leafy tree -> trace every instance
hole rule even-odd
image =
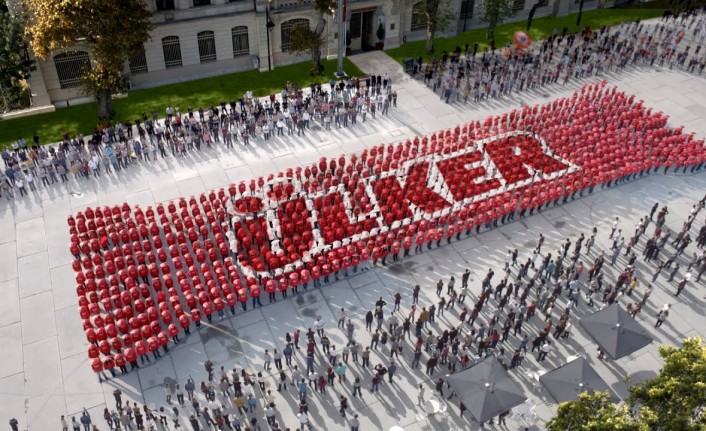
[[[34,62],[28,59],[26,55],[26,48],[23,36],[23,25],[20,11],[10,12],[4,0],[0,0],[0,95],[4,109],[9,110],[17,107],[16,103],[18,92],[22,91],[22,81],[28,79],[34,68]]]
[[[454,15],[450,11],[450,0],[422,0],[423,6],[423,13],[426,24],[426,50],[429,54],[434,53],[434,39],[437,33],[445,31],[448,27]]]
[[[314,0],[314,4],[316,24],[313,30],[307,26],[303,25],[295,27],[292,31],[291,40],[289,51],[300,55],[308,52],[312,59],[312,63],[311,74],[320,76],[323,72],[323,66],[321,62],[322,49],[325,45],[326,41],[323,35],[326,25],[325,15],[332,14],[335,9],[337,4],[336,0]]]
[[[682,347],[677,347],[665,345],[660,347],[660,355],[664,361],[664,365],[659,376],[644,383],[633,386],[630,390],[630,402],[639,407],[642,420],[650,430],[668,430],[672,431],[689,430],[706,430],[706,415],[702,415],[701,411],[706,404],[706,346],[701,338],[690,338],[683,341]]]
[[[623,405],[619,406],[611,402],[610,393],[598,391],[592,394],[585,392],[579,395],[577,400],[561,403],[558,408],[557,415],[546,424],[548,431],[646,431],[647,429],[641,422],[633,418],[627,406]]]
[[[488,23],[488,39],[493,39],[495,27],[502,22],[505,17],[509,17],[514,14],[513,5],[513,0],[482,0],[482,14],[480,18],[484,22]]]
[[[149,39],[152,26],[150,22],[151,14],[143,0],[24,0],[29,18],[25,33],[36,56],[42,59],[46,58],[55,50],[70,50],[79,44],[88,46],[92,52],[93,68],[85,71],[82,77],[82,83],[85,92],[94,96],[99,103],[99,116],[103,119],[112,118],[115,114],[111,95],[127,88],[122,74],[126,61],[141,50],[145,42]]]

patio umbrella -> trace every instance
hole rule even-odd
[[[453,389],[457,396],[461,399],[468,410],[477,421],[484,422],[528,400],[521,388],[516,385],[507,372],[500,364],[493,354],[484,359],[464,370],[447,377],[446,381]]]
[[[568,401],[575,400],[579,394],[585,391],[591,393],[598,391],[610,391],[612,400],[617,403],[617,398],[606,383],[591,366],[586,359],[580,357],[572,361],[540,376],[539,381],[541,382],[557,403]]]
[[[624,310],[616,304],[614,304],[581,319],[580,324],[606,353],[614,359],[620,358],[636,351],[652,342],[652,339],[644,327],[635,320]]]

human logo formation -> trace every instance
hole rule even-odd
[[[80,314],[94,371],[127,372],[152,353],[155,359],[183,334],[215,315],[236,314],[262,304],[260,294],[267,293],[270,299],[331,281],[392,256],[394,260],[440,245],[442,240],[459,240],[475,231],[549,204],[567,200],[594,188],[637,177],[662,167],[680,172],[700,170],[706,158],[703,142],[677,128],[667,127],[668,116],[644,106],[642,102],[604,82],[587,85],[570,96],[544,105],[531,106],[397,144],[375,146],[356,154],[346,155],[210,191],[204,194],[144,208],[127,204],[89,208],[68,217]]]

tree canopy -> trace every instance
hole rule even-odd
[[[58,50],[71,50],[78,46],[84,45],[91,49],[93,68],[84,72],[82,79],[83,86],[86,93],[94,95],[99,103],[99,114],[101,118],[111,118],[114,114],[112,103],[112,93],[125,89],[125,83],[122,74],[126,61],[142,49],[145,42],[149,39],[151,13],[147,8],[144,0],[24,0],[27,9],[29,21],[25,33],[36,56],[43,59]]]
[[[505,17],[512,16],[514,13],[512,0],[482,0],[482,14],[480,18],[484,22],[488,23],[488,39],[494,39],[494,31],[496,26],[501,23]]]
[[[556,415],[547,425],[548,431],[706,431],[706,415],[702,414],[706,401],[706,346],[701,338],[690,338],[684,340],[681,347],[667,346],[660,347],[660,354],[664,361],[664,366],[658,376],[630,387],[630,396],[624,405],[617,405],[611,402],[609,393],[581,394],[577,400],[563,403],[559,407]]]
[[[629,409],[626,405],[619,406],[611,402],[610,393],[606,391],[598,391],[592,394],[585,392],[580,394],[577,400],[561,403],[558,408],[557,414],[547,425],[548,431],[646,431],[646,428],[632,417]]]
[[[18,107],[17,102],[18,92],[22,91],[22,81],[28,79],[34,68],[34,62],[27,57],[23,35],[23,21],[20,11],[10,12],[4,0],[0,0],[0,95],[2,99],[2,110],[9,110]]]
[[[682,347],[677,347],[665,345],[660,347],[660,355],[664,361],[663,369],[657,377],[644,383],[633,386],[630,390],[632,404],[639,407],[642,420],[651,430],[668,430],[672,431],[689,430],[706,430],[706,415],[702,415],[701,411],[706,404],[706,347],[703,340],[699,338],[690,338],[683,341]]]
[[[316,25],[313,29],[303,25],[293,28],[290,40],[291,41],[289,51],[298,54],[309,53],[312,58],[312,66],[311,71],[313,75],[319,75],[323,73],[323,66],[321,63],[321,53],[326,41],[323,33],[326,27],[325,15],[329,14],[333,14],[337,6],[337,0],[314,0],[314,7],[316,14]]]
[[[434,39],[437,33],[445,31],[448,27],[453,17],[454,17],[450,10],[450,4],[449,0],[422,0],[423,4],[424,18],[426,22],[426,50],[429,54],[434,52]]]

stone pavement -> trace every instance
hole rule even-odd
[[[119,174],[39,189],[28,198],[0,202],[0,221],[4,227],[0,242],[0,337],[7,351],[0,367],[0,423],[16,416],[22,429],[45,431],[59,429],[60,414],[74,415],[86,406],[101,431],[108,428],[102,418],[103,407],[114,408],[112,392],[118,386],[127,400],[164,406],[164,381],[183,381],[191,374],[197,383],[207,378],[202,363],[209,357],[218,368],[251,367],[261,371],[263,350],[283,347],[284,332],[308,328],[319,314],[326,322],[333,344],[340,346],[346,334],[334,328],[339,308],[344,307],[357,325],[356,338],[363,346],[369,345],[369,334],[364,329],[364,314],[381,295],[391,305],[393,293],[402,292],[402,312],[409,312],[412,285],[421,284],[420,307],[435,303],[434,286],[438,278],[459,277],[467,266],[473,273],[471,284],[474,297],[489,266],[499,270],[508,247],[519,247],[522,262],[541,231],[547,238],[545,250],[553,251],[565,240],[598,226],[598,240],[592,256],[606,246],[611,220],[619,215],[622,229],[628,233],[656,201],[669,206],[668,227],[679,229],[691,206],[706,191],[706,175],[655,175],[602,191],[502,227],[327,286],[214,323],[194,332],[160,361],[101,385],[91,370],[77,307],[65,217],[90,205],[110,205],[126,202],[144,207],[290,167],[312,163],[321,157],[353,152],[381,143],[390,143],[503,112],[525,104],[541,103],[567,95],[580,87],[576,82],[477,104],[445,104],[424,85],[405,76],[400,66],[378,51],[352,57],[361,69],[374,74],[390,73],[399,94],[398,108],[383,120],[329,133],[316,128],[303,138],[285,137],[228,152],[221,147],[180,158],[141,164]],[[520,369],[512,372],[513,378],[525,388],[542,421],[551,418],[556,405],[524,372],[553,369],[573,354],[583,352],[617,394],[626,395],[625,377],[637,382],[659,371],[658,345],[694,335],[704,335],[701,286],[692,286],[678,299],[671,296],[672,287],[661,277],[646,309],[638,318],[652,332],[656,342],[624,359],[599,363],[595,358],[595,345],[576,324],[571,336],[540,365],[529,355]],[[430,394],[433,384],[421,371],[411,371],[411,350],[407,343],[395,385],[383,384],[380,394],[369,393],[370,375],[354,364],[349,364],[349,381],[358,374],[363,379],[363,400],[352,397],[350,384],[309,397],[313,423],[317,429],[345,429],[346,422],[337,413],[337,393],[348,395],[352,413],[360,414],[361,430],[386,430],[397,424],[411,431],[425,427],[476,430],[479,424],[458,416],[458,400],[453,400],[446,417],[432,419],[431,424],[417,419],[415,386],[422,381]],[[669,113],[671,126],[681,125],[701,137],[706,136],[706,80],[676,71],[642,69],[631,75],[609,74],[601,78],[645,100],[646,105]],[[294,429],[298,425],[294,412],[296,391],[276,393],[278,422]],[[660,331],[652,329],[654,309],[670,301],[675,310]],[[450,311],[432,328],[436,331],[458,322],[457,311]],[[640,261],[637,276],[646,282],[653,272]],[[386,363],[386,355],[375,352],[370,363]],[[588,312],[584,303],[577,308],[576,319]],[[255,416],[265,426],[261,406]],[[295,362],[304,369],[304,358],[299,354]],[[507,429],[517,429],[519,425],[508,420]],[[509,345],[517,346],[517,340],[510,336]],[[608,281],[616,278],[608,267]],[[536,333],[536,320],[530,332]]]

